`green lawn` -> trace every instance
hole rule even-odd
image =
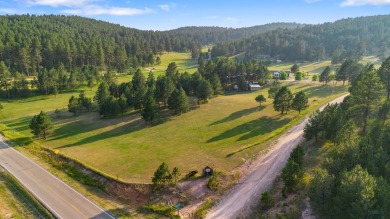
[[[336,70],[336,67],[338,66],[331,65],[331,64],[330,60],[326,60],[318,62],[313,62],[297,63],[301,71],[312,73],[320,73],[327,67],[325,66],[329,66],[333,69],[331,70]],[[275,64],[273,64],[267,68],[272,71],[274,70],[277,71],[286,70],[290,71],[291,67],[296,63],[285,62],[281,62],[283,63]]]
[[[172,52],[168,53],[163,53],[161,57],[161,63],[160,65],[150,66],[143,68],[142,71],[145,74],[146,78],[148,74],[152,69],[156,78],[160,75],[164,75],[169,63],[174,62],[176,63],[180,72],[184,72],[186,71],[190,73],[194,73],[197,69],[197,60],[195,59],[191,59],[191,54],[189,53],[184,53]],[[116,78],[117,83],[119,83],[131,81],[132,75],[121,75]]]
[[[202,105],[198,108],[180,116],[171,117],[169,121],[155,126],[147,126],[137,113],[135,114],[113,119],[99,119],[99,115],[95,112],[87,113],[74,117],[67,112],[60,118],[56,118],[52,115],[55,125],[54,134],[46,141],[40,141],[44,146],[53,149],[59,149],[61,153],[65,154],[116,178],[129,182],[142,182],[149,183],[153,173],[160,163],[164,161],[172,167],[177,165],[183,174],[191,170],[199,170],[206,165],[211,165],[220,170],[228,171],[241,164],[243,160],[254,156],[267,146],[261,142],[275,135],[275,130],[282,131],[281,127],[287,127],[297,113],[292,111],[282,116],[273,110],[272,100],[268,100],[261,108],[253,99],[260,94],[266,95],[268,88],[256,92],[225,95],[212,99],[209,104]],[[72,93],[46,97],[36,97],[4,103],[4,109],[0,114],[1,123],[7,125],[10,129],[21,133],[26,136],[31,136],[28,125],[32,115],[36,114],[41,110],[51,112],[58,108],[65,107]],[[290,82],[292,92],[303,90],[309,95],[312,106],[319,106],[336,95],[346,91],[346,87],[325,87],[318,83],[308,83]],[[227,157],[228,154],[251,145],[257,145],[232,156]],[[92,92],[88,91],[86,96],[91,96]]]

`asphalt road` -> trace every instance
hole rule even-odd
[[[23,185],[51,212],[58,218],[69,219],[81,219],[85,218],[102,219],[112,219],[114,217],[92,202],[83,196],[59,179],[8,145],[3,140],[1,135],[0,137],[0,165],[9,172]]]
[[[305,120],[278,138],[276,143],[265,156],[261,157],[257,162],[257,165],[252,172],[243,179],[227,196],[222,198],[217,206],[209,212],[206,219],[233,219],[238,217],[240,218],[245,217],[252,207],[255,202],[261,197],[261,193],[268,191],[272,186],[274,181],[284,167],[291,152],[303,139],[303,129],[309,119],[305,119]],[[344,95],[330,102],[331,103],[338,103],[342,101],[346,95]]]

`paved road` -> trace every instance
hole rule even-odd
[[[0,136],[0,165],[13,175],[22,184],[49,210],[58,218],[69,219],[80,219],[84,218],[103,219],[112,219],[113,217],[98,206],[80,194],[63,182],[14,149],[10,147],[3,141],[2,136]]]
[[[251,209],[253,203],[261,197],[261,193],[269,190],[272,186],[274,181],[284,167],[291,152],[303,139],[303,129],[309,119],[305,119],[303,122],[293,128],[278,139],[276,144],[272,148],[266,155],[260,158],[255,169],[236,186],[232,191],[232,192],[222,199],[218,205],[207,215],[206,219],[227,219],[234,218],[245,215]],[[346,95],[344,95],[330,102],[331,103],[338,103],[342,101]]]

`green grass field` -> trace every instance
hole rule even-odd
[[[172,52],[168,53],[163,53],[161,57],[161,63],[160,65],[150,66],[143,68],[142,71],[145,75],[147,78],[147,76],[152,69],[156,78],[160,75],[164,75],[166,70],[169,63],[174,62],[176,63],[180,72],[184,72],[186,71],[190,73],[194,73],[197,69],[197,60],[195,59],[191,59],[191,54],[189,53],[185,53]],[[121,75],[117,77],[116,81],[119,83],[131,81],[132,75]]]
[[[149,183],[153,173],[160,163],[165,161],[172,167],[177,165],[183,174],[191,170],[199,170],[206,165],[211,165],[220,170],[228,171],[241,164],[244,159],[251,158],[268,146],[261,143],[286,129],[297,115],[293,110],[282,116],[273,110],[271,99],[260,108],[253,98],[260,94],[266,95],[268,88],[256,92],[225,95],[212,99],[209,104],[202,105],[198,108],[180,116],[172,117],[164,123],[156,126],[146,126],[138,114],[134,114],[112,119],[100,119],[96,112],[86,113],[76,117],[71,116],[65,109],[62,118],[56,118],[52,115],[55,126],[53,135],[47,140],[40,142],[46,147],[53,149],[59,149],[62,153],[118,179],[129,182]],[[56,109],[65,107],[70,96],[78,93],[67,93],[56,96],[35,97],[3,103],[4,109],[0,114],[1,123],[27,137],[31,136],[28,125],[32,115],[37,114],[41,110],[51,113]],[[318,83],[309,83],[289,82],[292,91],[304,90],[310,98],[310,102],[313,107],[317,107],[338,94],[346,91],[346,87],[325,87]],[[255,146],[229,157],[226,156],[233,152],[251,145]],[[87,91],[87,96],[92,96],[93,91]]]
[[[323,70],[328,66],[330,66],[333,71],[337,71],[335,70],[342,64],[332,65],[330,60],[322,60],[324,61],[316,62],[306,62],[300,63],[284,62],[277,64],[273,64],[268,67],[269,70],[274,71],[288,70],[289,71],[294,64],[298,64],[301,72],[302,71],[312,73],[322,73]],[[367,63],[374,64],[375,68],[379,68],[381,64],[381,62],[379,58],[374,56],[366,56],[359,62],[364,65],[369,64]]]

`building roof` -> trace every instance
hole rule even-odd
[[[260,85],[258,84],[250,84],[248,85],[252,88],[260,88]]]

